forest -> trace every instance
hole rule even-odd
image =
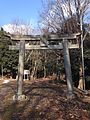
[[[64,64],[63,51],[61,50],[28,50],[30,51],[26,51],[25,55],[24,66],[25,64],[24,69],[29,70],[30,70],[30,79],[35,79],[45,77],[53,76],[53,75],[57,77],[64,76],[65,78],[65,71]],[[9,45],[11,45],[15,44],[15,41],[13,41],[9,38],[4,35],[5,31],[2,30],[4,29],[1,29],[0,34],[0,75],[3,76],[11,77],[15,79],[18,71],[18,61],[19,51],[17,50],[9,50]],[[72,73],[73,82],[76,87],[80,78],[79,74],[81,62],[81,50],[80,48],[78,49],[71,49],[70,52],[70,57]],[[84,52],[85,76],[86,83],[89,83],[90,73],[89,67],[90,65],[90,39],[89,41],[90,37],[89,32],[88,32],[87,36],[84,41]]]

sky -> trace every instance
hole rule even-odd
[[[0,27],[6,28],[4,30],[8,32],[12,31],[10,29],[12,22],[13,24],[15,20],[19,20],[20,22],[20,20],[27,24],[27,23],[31,23],[32,27],[37,27],[37,23],[39,19],[39,14],[42,10],[42,3],[41,1],[43,0],[0,0]],[[90,18],[89,21],[90,23]]]
[[[37,22],[39,18],[39,13],[41,9],[41,0],[0,0],[0,26],[1,26],[5,25],[10,24],[15,20],[17,19],[22,20],[27,23],[28,22],[32,22],[30,23],[34,26],[36,26]]]

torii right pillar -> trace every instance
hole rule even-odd
[[[67,98],[70,98],[71,99],[75,97],[74,93],[73,92],[73,87],[72,76],[71,69],[70,58],[68,44],[68,40],[64,39],[63,40],[63,44],[62,42],[63,46],[63,50],[64,58],[64,63],[66,75],[67,85],[68,89]]]

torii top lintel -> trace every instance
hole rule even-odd
[[[47,36],[49,37],[47,37],[44,35],[15,35],[11,34],[7,34],[5,35],[9,37],[14,41],[18,41],[22,40],[27,41],[40,41],[42,39],[46,39],[50,41],[51,40],[61,40],[65,39],[70,40],[78,38],[76,37],[81,35],[79,34],[81,33],[74,33],[76,34],[67,35],[59,36],[56,34],[51,34]]]

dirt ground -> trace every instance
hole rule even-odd
[[[83,91],[79,90],[76,88],[74,88],[75,99],[74,97],[71,101],[71,99],[67,99],[67,89],[66,82],[64,81],[56,80],[42,79],[44,78],[36,80],[30,81],[24,81],[24,85],[23,94],[24,94],[29,98],[25,101],[13,101],[12,99],[15,94],[16,94],[17,86],[16,88],[17,83],[15,80],[11,80],[11,81],[7,83],[3,83],[3,82],[1,79],[0,84],[0,120],[90,120],[90,99],[89,95],[87,96],[84,95]]]

